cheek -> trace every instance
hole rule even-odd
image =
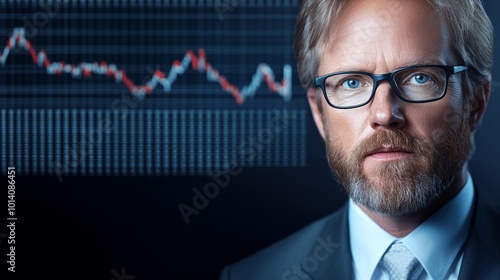
[[[463,91],[460,85],[456,83],[449,84],[449,91],[443,100],[445,104],[442,105],[446,107],[441,110],[443,115],[442,120],[444,126],[454,126],[460,123],[467,117],[464,110],[465,99],[462,93]],[[439,103],[436,105],[440,105]]]
[[[362,135],[362,122],[359,120],[364,119],[359,116],[353,116],[350,111],[335,111],[326,109],[329,111],[325,111],[324,118],[325,133],[327,134],[330,140],[336,144],[336,147],[340,147],[345,151],[352,150],[354,145],[358,142],[360,135]]]
[[[408,112],[407,117],[412,125],[417,135],[416,136],[420,138],[427,139],[436,143],[440,143],[445,132],[452,130],[457,130],[463,121],[463,115],[461,109],[461,104],[457,105],[453,100],[440,100],[444,102],[439,101],[434,103],[424,104],[420,104],[422,107]]]

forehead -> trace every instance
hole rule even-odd
[[[415,0],[409,1],[397,0],[360,0],[349,2],[328,30],[328,39],[321,49],[321,55],[319,75],[335,71],[349,70],[384,71],[415,64],[445,64],[452,63],[453,58],[449,46],[449,37],[446,23],[425,0]]]

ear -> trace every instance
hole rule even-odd
[[[316,90],[318,89],[309,89],[307,92],[307,96],[310,107],[312,114],[314,120],[318,130],[322,138],[325,139],[324,125],[323,121],[322,110],[318,107],[318,103],[316,100]]]
[[[471,109],[469,113],[470,114],[469,123],[470,128],[471,132],[476,130],[480,123],[484,115],[485,111],[490,95],[491,85],[491,81],[486,81],[483,85],[479,86],[475,89],[474,95],[470,103]]]

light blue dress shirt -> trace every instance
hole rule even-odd
[[[445,205],[404,238],[399,239],[388,233],[366,215],[351,199],[349,202],[348,219],[350,238],[350,246],[353,259],[355,280],[382,280],[389,279],[385,270],[379,265],[379,261],[387,249],[395,240],[399,240],[410,250],[423,266],[424,270],[418,280],[438,280],[447,279],[454,280],[458,278],[463,256],[462,246],[467,237],[471,222],[471,214],[474,197],[474,187],[469,173],[463,189]]]

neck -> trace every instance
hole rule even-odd
[[[433,201],[425,208],[417,212],[406,215],[398,216],[390,216],[371,211],[362,205],[357,203],[356,204],[375,222],[386,231],[392,235],[398,238],[404,237],[410,233],[415,229],[456,195],[460,192],[465,185],[467,178],[467,165],[465,165],[460,173],[456,177],[448,189],[443,192],[437,199]]]

